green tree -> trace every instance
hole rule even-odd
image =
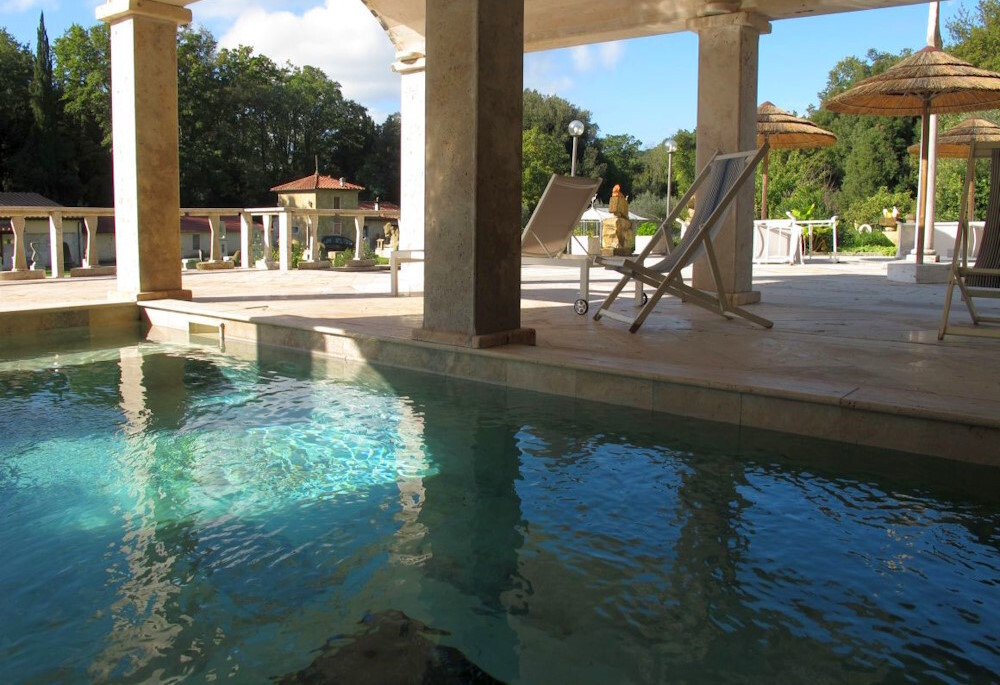
[[[591,113],[576,106],[564,99],[554,95],[543,95],[534,90],[526,89],[523,96],[523,131],[534,129],[560,143],[565,151],[567,163],[564,173],[569,171],[569,162],[574,142],[568,131],[568,126],[571,121],[578,120],[584,124],[585,130],[578,140],[577,161],[577,173],[582,176],[604,177],[606,168],[597,148],[599,128],[591,119]]]
[[[113,186],[111,152],[110,77],[110,43],[108,26],[102,23],[87,29],[75,24],[54,42],[55,78],[62,93],[63,124],[68,135],[65,142],[75,162],[81,188],[80,202],[85,205],[109,206],[113,201]]]
[[[238,134],[226,126],[232,119],[217,70],[217,43],[208,30],[182,27],[178,34],[177,50],[178,64],[178,106],[181,203],[186,206],[208,206],[234,203],[240,206],[239,193],[240,184],[235,174],[236,161],[223,155],[224,138]]]
[[[32,119],[28,101],[32,70],[31,53],[26,47],[20,44],[4,29],[0,29],[0,191],[28,190],[20,183],[18,159],[25,140],[29,134]]]
[[[954,19],[946,25],[955,45],[949,46],[949,51],[956,56],[978,67],[994,71],[1000,70],[1000,0],[979,0],[975,9],[971,11],[961,5]]]
[[[401,118],[397,112],[388,116],[384,122],[377,127],[371,151],[366,157],[366,162],[358,176],[360,182],[368,188],[372,196],[395,202],[400,200],[400,166]]]
[[[551,133],[533,127],[523,132],[522,143],[523,160],[522,173],[522,205],[529,215],[537,204],[552,174],[568,172],[569,157],[560,139]]]
[[[72,153],[63,125],[59,91],[54,76],[52,53],[42,13],[39,20],[31,80],[29,88],[29,100],[31,112],[31,126],[27,140],[18,154],[19,184],[28,189],[42,194],[63,204],[74,205],[81,201],[80,186],[75,157]]]
[[[600,155],[606,166],[601,194],[609,194],[614,185],[620,185],[623,193],[627,196],[633,196],[635,184],[642,171],[641,141],[633,136],[627,134],[606,136],[598,140],[598,147]]]

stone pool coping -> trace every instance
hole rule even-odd
[[[336,326],[314,324],[298,316],[274,315],[263,321],[239,312],[209,313],[197,303],[170,300],[140,304],[148,325],[181,331],[207,332],[225,323],[225,338],[252,344],[283,347],[358,362],[422,371],[501,386],[593,401],[840,442],[948,458],[973,463],[1000,465],[1000,404],[993,402],[965,402],[962,411],[956,411],[953,402],[936,394],[859,388],[846,384],[819,385],[814,381],[796,382],[760,374],[736,381],[725,378],[729,374],[638,372],[595,361],[557,359],[546,348],[515,345],[487,350],[457,348],[404,338],[377,337]]]
[[[957,338],[935,339],[944,287],[891,284],[885,278],[885,261],[859,260],[852,263],[755,266],[754,287],[760,289],[764,300],[754,307],[776,324],[770,331],[728,320],[672,299],[662,301],[641,331],[633,336],[615,324],[574,315],[571,305],[576,287],[564,269],[525,267],[522,288],[522,324],[537,329],[537,347],[511,346],[490,350],[469,350],[413,340],[412,333],[422,322],[423,300],[418,296],[390,298],[388,273],[279,272],[248,271],[184,272],[184,287],[194,292],[193,302],[160,301],[143,304],[108,302],[114,279],[64,279],[0,285],[0,348],[9,358],[15,333],[55,340],[73,331],[97,342],[145,325],[170,326],[187,337],[195,323],[200,343],[224,321],[228,339],[307,350],[333,358],[428,371],[487,383],[837,441],[1000,466],[1000,358],[996,341]],[[591,279],[594,299],[610,288],[613,279],[596,270]]]

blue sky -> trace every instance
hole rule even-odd
[[[529,54],[525,61],[525,86],[562,97],[591,112],[603,135],[628,133],[650,147],[681,129],[694,129],[696,118],[697,70],[697,37],[689,32],[571,49]],[[388,39],[358,0],[285,0],[281,3],[265,0],[202,0],[192,5],[195,21],[209,28],[224,47],[246,44],[280,62],[316,65],[342,84],[345,94],[367,106],[377,122],[399,108],[399,77],[388,71],[394,54]],[[864,56],[871,47],[888,52],[921,48],[926,42],[928,5],[918,5],[774,22],[772,33],[761,37],[758,99],[802,115],[810,105],[818,106],[817,93],[825,86],[830,69],[848,55]],[[21,42],[34,45],[39,12],[44,11],[50,40],[56,39],[71,23],[94,24],[94,10],[101,0],[0,0],[0,23]],[[952,0],[941,3],[942,30],[947,44],[946,24],[962,6],[974,11],[975,0]],[[330,41],[330,25],[352,27],[336,41]]]

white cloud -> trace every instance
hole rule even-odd
[[[544,94],[551,94],[564,93],[572,88],[574,82],[569,74],[554,57],[554,52],[546,53],[532,53],[525,56],[524,65],[524,87],[539,91]]]
[[[358,0],[330,0],[299,11],[269,11],[256,2],[239,0],[209,0],[192,6],[196,21],[201,17],[228,21],[229,27],[219,41],[220,47],[251,46],[256,54],[264,54],[280,64],[287,61],[297,66],[309,65],[322,69],[328,77],[340,83],[344,95],[378,111],[398,111],[400,77],[390,70],[395,51],[385,32],[366,7]],[[302,4],[289,1],[285,6]]]
[[[615,69],[625,55],[625,45],[619,41],[590,45],[586,45],[570,48],[568,52],[575,72],[588,73],[599,67],[605,71]]]
[[[625,52],[625,47],[623,42],[617,41],[599,44],[597,47],[600,61],[603,68],[608,70],[613,69],[620,63],[624,56]]]
[[[594,64],[593,55],[590,46],[584,45],[571,48],[570,55],[575,70],[579,72],[587,72],[591,70]]]

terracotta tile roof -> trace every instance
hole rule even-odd
[[[317,174],[313,174],[303,178],[270,188],[272,192],[298,191],[304,191],[321,189],[361,191],[366,189],[362,186],[350,183],[343,178],[336,179],[329,176],[325,176]]]
[[[383,214],[389,216],[398,216],[400,212],[400,206],[394,203],[385,201],[380,201],[378,211]],[[375,211],[375,201],[364,201],[359,203],[359,209],[367,211]]]
[[[37,193],[31,192],[0,192],[0,206],[11,207],[60,207],[61,205]]]

